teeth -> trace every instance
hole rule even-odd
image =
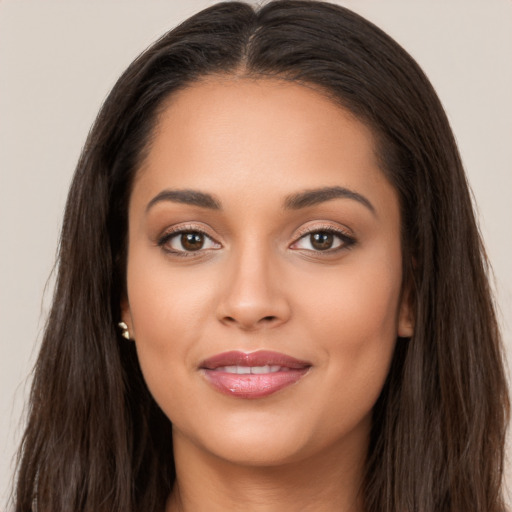
[[[217,371],[235,374],[260,374],[273,373],[286,370],[277,365],[254,366],[252,367],[234,365],[232,366],[219,367],[215,369]]]
[[[261,366],[251,367],[250,369],[252,374],[274,373],[279,371],[281,367],[280,366],[276,366],[264,365],[266,366]]]

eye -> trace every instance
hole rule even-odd
[[[167,252],[184,255],[187,253],[197,252],[202,250],[215,249],[220,248],[220,244],[216,242],[204,232],[196,230],[179,230],[166,234],[158,241],[158,245],[163,247]]]
[[[355,243],[355,239],[341,231],[330,228],[311,231],[308,232],[299,238],[291,247],[293,249],[297,249],[318,252],[334,252],[339,249],[347,248],[351,246]]]

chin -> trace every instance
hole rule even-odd
[[[212,418],[204,422],[200,431],[178,431],[178,435],[187,438],[202,454],[209,454],[228,463],[244,466],[269,467],[295,463],[309,459],[327,452],[331,446],[355,445],[352,429],[347,425],[347,432],[339,431],[323,431],[322,427],[311,422],[305,417],[294,417],[288,414],[281,417],[275,414],[261,413],[248,415],[242,413],[221,418]]]
[[[296,462],[309,456],[308,451],[302,440],[298,439],[294,436],[286,436],[276,435],[272,436],[264,435],[253,435],[226,436],[214,443],[209,443],[212,453],[218,457],[235,465],[260,467],[279,466],[289,463]]]

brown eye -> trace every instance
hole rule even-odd
[[[190,233],[182,233],[180,239],[181,245],[185,251],[195,251],[199,250],[204,247],[205,238],[203,234],[196,232]]]
[[[190,230],[186,231],[179,231],[165,235],[158,241],[158,245],[163,248],[166,252],[184,255],[195,252],[201,253],[206,250],[215,249],[220,249],[222,246],[206,234],[200,231]]]
[[[331,254],[338,250],[347,249],[353,246],[356,242],[355,238],[337,229],[320,229],[310,231],[302,236],[295,242],[291,246],[290,248],[296,250],[306,250],[306,251],[319,253],[324,252]]]
[[[321,251],[331,249],[333,245],[334,241],[334,235],[329,232],[318,232],[310,234],[310,242],[312,247],[317,250]]]

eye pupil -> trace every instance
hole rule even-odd
[[[318,232],[311,235],[311,244],[315,249],[320,250],[326,250],[331,248],[333,244],[334,238],[334,234],[327,232]]]
[[[204,236],[200,233],[183,233],[181,236],[181,244],[184,249],[190,251],[194,251],[198,250],[202,248],[204,244]]]

